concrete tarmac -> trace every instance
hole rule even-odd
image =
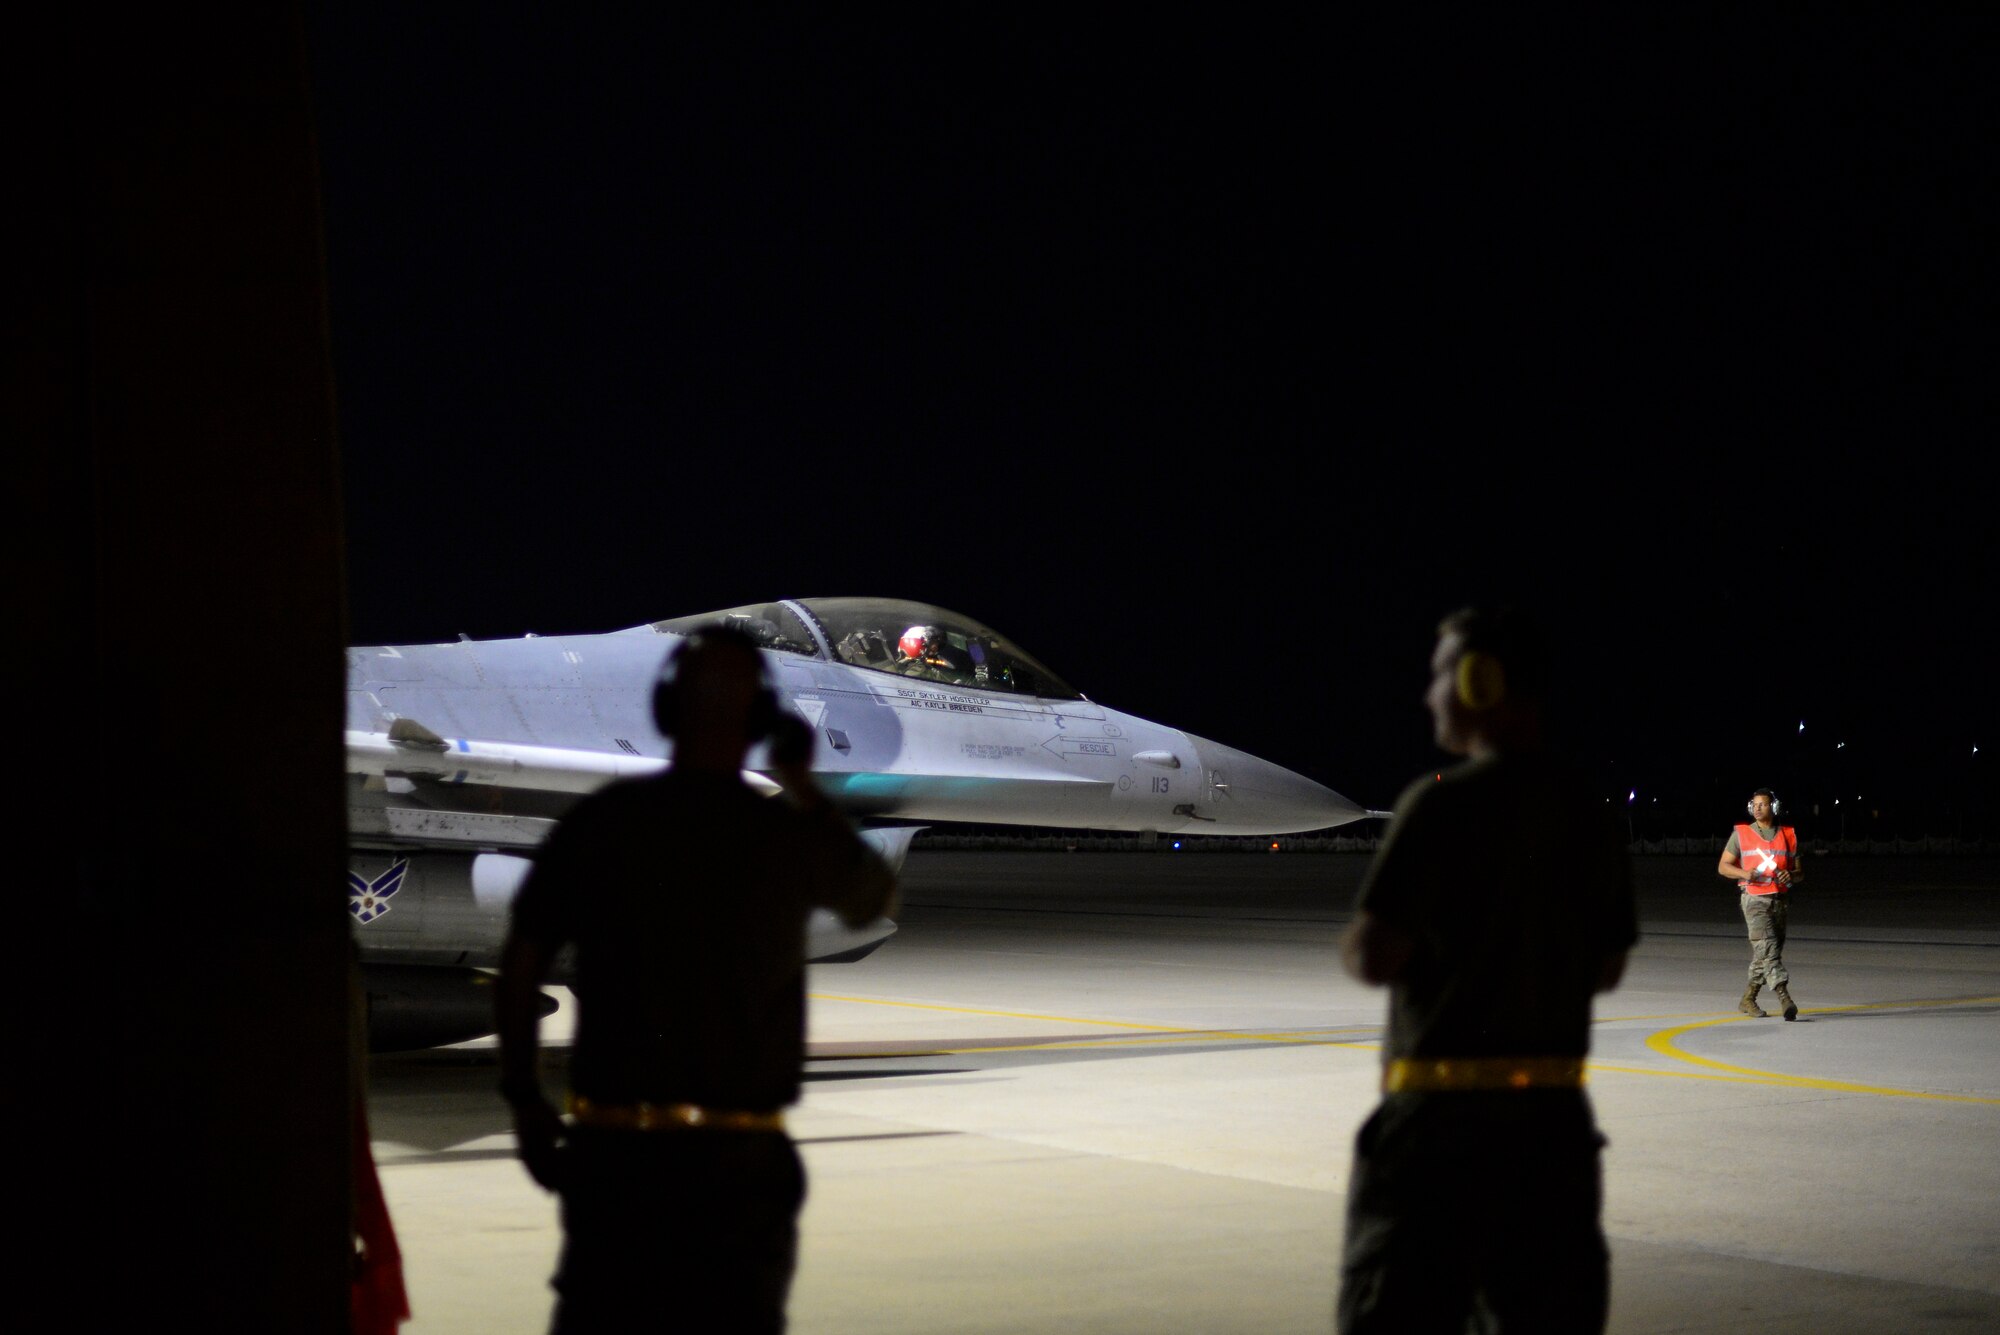
[[[918,852],[905,867],[902,932],[867,961],[814,968],[807,1094],[790,1119],[812,1177],[791,1314],[795,1333],[1330,1331],[1351,1136],[1375,1103],[1384,994],[1346,979],[1334,948],[1367,858],[1343,854]],[[1621,989],[1598,999],[1590,1088],[1604,1132],[1613,1331],[1956,1332],[2000,1326],[2000,859],[1809,859],[1811,883],[1796,894],[1786,958],[1803,1012],[1795,1024],[1737,1014],[1748,953],[1733,889],[1714,876],[1712,858],[1637,858],[1644,935]],[[415,1333],[543,1331],[560,1234],[555,1205],[517,1167],[489,1041],[371,1060],[371,1131],[406,1262]],[[567,1011],[547,1023],[560,1042]]]

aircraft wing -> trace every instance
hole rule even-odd
[[[357,843],[409,847],[518,849],[538,846],[558,823],[554,816],[462,809],[458,804],[411,800],[410,795],[435,785],[434,794],[459,788],[512,789],[527,793],[579,797],[618,779],[662,773],[667,763],[661,758],[579,749],[442,737],[413,719],[397,719],[387,732],[348,731],[345,735],[347,772],[363,781],[349,808],[349,834]],[[743,782],[764,795],[778,794],[780,786],[761,774],[745,770]],[[405,797],[401,802],[387,796],[393,783]],[[385,796],[365,801],[368,792]]]

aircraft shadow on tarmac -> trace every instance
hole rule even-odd
[[[459,1162],[513,1158],[512,1147],[456,1149],[492,1137],[513,1135],[512,1115],[497,1092],[497,1050],[487,1048],[399,1054],[371,1059],[369,1071],[369,1127],[372,1140],[409,1146],[419,1153],[395,1155],[395,1163]],[[933,1078],[979,1074],[976,1068],[911,1066],[894,1068],[859,1067],[805,1072],[806,1081]],[[569,1054],[567,1045],[544,1050],[551,1091],[560,1089]]]
[[[1267,1049],[1274,1046],[1371,1044],[1379,1040],[1379,1032],[1343,1028],[1336,1030],[1237,1031],[1224,1029],[1081,1036],[1073,1033],[922,1042],[904,1039],[882,1044],[850,1043],[828,1046],[852,1051],[813,1051],[809,1063],[851,1061],[917,1061],[942,1057],[978,1064],[959,1070],[886,1068],[869,1074],[894,1075],[974,1074],[1011,1068],[1207,1053]],[[827,1078],[827,1073],[808,1072],[806,1079]]]
[[[846,1081],[885,1078],[903,1078],[915,1076],[948,1076],[974,1073],[972,1068],[914,1068],[862,1069],[831,1071],[808,1071],[803,1074],[803,1080],[809,1083]]]
[[[1796,1023],[1875,1023],[1900,1020],[1954,1021],[1987,1020],[2000,1015],[2000,1004],[1953,1004],[1949,1002],[1916,1001],[1907,1003],[1889,1003],[1850,1009],[1831,1008],[1823,1010],[1801,1009]]]
[[[482,1158],[512,1158],[513,1148],[450,1149],[494,1136],[513,1135],[512,1116],[497,1090],[498,1057],[495,1048],[457,1050],[449,1049],[371,1057],[368,1066],[368,1115],[371,1140],[391,1142],[434,1153],[395,1157],[395,1162],[467,1162]]]
[[[397,1166],[436,1164],[460,1164],[514,1160],[517,1156],[516,1150],[509,1146],[474,1149],[436,1149],[418,1153],[396,1154],[384,1160]],[[921,1130],[813,1137],[797,1137],[796,1144],[807,1145],[915,1139],[957,1136],[964,1133],[952,1130]]]
[[[1277,1045],[1372,1042],[1376,1035],[1347,1029],[1326,1032],[1302,1029],[1264,1036],[1228,1030],[1089,1036],[1042,1034],[928,1042],[901,1039],[879,1044],[849,1043],[823,1045],[809,1054],[803,1080],[809,1084],[873,1080],[951,1080],[960,1084],[1005,1077],[1008,1070],[1049,1065],[1261,1049]],[[371,1138],[411,1147],[418,1154],[396,1157],[395,1163],[454,1162],[513,1157],[511,1148],[453,1149],[491,1137],[512,1135],[511,1115],[496,1091],[497,1051],[489,1047],[386,1055],[372,1058],[369,1067],[369,1113]],[[570,1058],[567,1044],[544,1049],[550,1089],[559,1089]],[[948,1056],[951,1066],[926,1064]]]

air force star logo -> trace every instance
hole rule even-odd
[[[349,889],[349,911],[358,922],[365,924],[387,912],[390,907],[389,901],[401,887],[409,865],[407,857],[395,861],[380,875],[371,880],[350,869],[348,873]]]

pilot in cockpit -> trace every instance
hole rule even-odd
[[[906,630],[897,643],[899,658],[894,666],[906,675],[962,684],[971,678],[973,665],[969,657],[951,646],[943,631],[936,626],[914,625]]]

